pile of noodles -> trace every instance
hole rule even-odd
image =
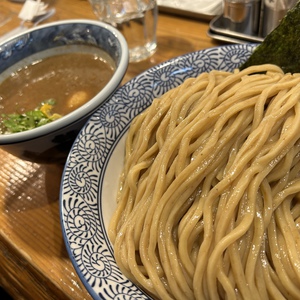
[[[117,264],[125,275],[157,299],[277,299],[300,299],[300,74],[283,74],[281,69],[273,65],[262,65],[235,72],[212,71],[189,80],[154,101],[148,109],[134,119],[127,136],[125,163],[121,178],[116,210],[110,224],[109,232],[114,248]]]

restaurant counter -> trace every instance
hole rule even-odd
[[[60,182],[63,169],[63,165],[44,165],[21,160],[0,149],[0,285],[15,299],[92,299],[79,278],[68,256],[61,230],[59,206],[59,196]],[[186,53],[220,45],[220,43],[213,40],[207,36],[208,21],[200,18],[194,18],[159,12],[157,31],[158,48],[155,54],[147,60],[137,63],[130,63],[122,83],[123,84],[144,71],[162,62]],[[76,18],[96,19],[88,0],[53,0],[52,4],[56,9],[56,13],[47,22]],[[19,25],[18,14],[23,4],[6,0],[1,0],[1,9],[10,9],[9,21],[0,27],[0,35]]]

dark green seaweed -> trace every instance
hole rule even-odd
[[[274,64],[282,68],[285,73],[300,73],[300,1],[298,1],[294,8],[290,9],[275,29],[267,35],[263,42],[257,47],[249,58],[240,68],[241,70],[250,66],[269,63]]]

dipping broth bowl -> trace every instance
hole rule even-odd
[[[127,44],[122,34],[113,27],[107,24],[98,21],[86,20],[80,19],[54,22],[34,28],[28,30],[5,41],[0,44],[0,83],[5,79],[3,74],[7,73],[13,66],[23,65],[33,57],[37,59],[40,57],[54,55],[63,51],[71,45],[73,50],[77,47],[92,52],[98,49],[104,53],[114,66],[114,72],[108,83],[91,99],[80,107],[60,118],[52,122],[33,129],[21,132],[5,134],[0,134],[0,147],[10,153],[22,159],[42,163],[64,163],[69,153],[69,151],[77,135],[86,122],[93,113],[119,86],[123,78],[128,66],[129,57]]]

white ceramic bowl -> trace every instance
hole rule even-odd
[[[128,67],[128,46],[122,34],[113,27],[102,22],[89,20],[69,20],[51,23],[30,29],[3,42],[0,46],[0,83],[1,81],[1,76],[8,68],[33,55],[38,56],[46,50],[51,52],[60,51],[58,47],[69,45],[82,45],[100,48],[110,56],[116,67],[113,75],[108,83],[97,95],[82,106],[74,111],[53,122],[34,129],[18,133],[0,135],[0,147],[20,158],[37,162],[64,162],[67,156],[75,138],[82,127],[95,110],[114,92],[119,85]]]
[[[116,197],[119,186],[118,182],[123,166],[126,133],[133,118],[139,114],[151,104],[153,99],[160,96],[189,78],[197,76],[201,73],[216,70],[232,71],[240,66],[251,54],[255,46],[251,44],[242,44],[211,48],[184,55],[165,62],[150,69],[128,82],[116,91],[105,104],[98,109],[84,126],[73,145],[66,163],[62,179],[60,195],[60,209],[62,230],[68,252],[76,271],[87,289],[95,300],[128,300],[151,300],[150,296],[126,278],[119,269],[114,259],[113,248],[108,237],[108,225],[116,206]]]

